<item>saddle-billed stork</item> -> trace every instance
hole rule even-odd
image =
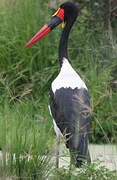
[[[69,61],[67,49],[69,33],[79,13],[78,5],[72,2],[64,2],[52,17],[50,21],[24,46],[26,47],[30,46],[45,36],[61,23],[65,25],[62,32],[59,45],[59,54],[60,72],[56,78],[52,83],[50,94],[50,108],[51,114],[53,118],[54,126],[55,131],[58,138],[59,139],[61,135],[65,136],[65,140],[66,146],[69,150],[71,157],[71,163],[76,165],[74,166],[78,167],[86,163],[90,163],[90,157],[88,147],[88,136],[90,124],[90,99],[87,87],[83,81],[80,77],[75,71],[72,67]]]

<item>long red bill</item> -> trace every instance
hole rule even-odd
[[[39,40],[40,40],[45,36],[51,31],[51,29],[47,24],[45,25],[44,25],[32,39],[23,47],[28,47],[35,43]]]
[[[37,34],[23,47],[28,47],[32,45],[38,41],[39,40],[40,40],[50,32],[53,30],[51,29],[53,29],[57,26],[64,21],[64,9],[60,8],[59,8],[48,23],[49,24],[44,25],[43,28],[41,28]]]

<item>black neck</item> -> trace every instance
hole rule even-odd
[[[69,34],[74,22],[70,22],[66,23],[65,27],[62,32],[59,45],[59,58],[60,66],[62,66],[63,60],[64,57],[68,59],[68,54],[67,50],[68,40]]]

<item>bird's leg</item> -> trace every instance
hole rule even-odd
[[[91,157],[88,149],[87,161],[88,164],[92,163],[91,162]]]
[[[75,164],[74,165],[75,159],[74,154],[76,153],[71,151],[70,154],[70,164],[69,171],[71,171]]]
[[[56,154],[56,168],[59,168],[59,157],[60,145],[60,136],[58,136],[57,139]]]

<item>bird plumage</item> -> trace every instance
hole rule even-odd
[[[62,87],[66,88],[70,88],[69,87],[73,89],[77,87],[78,88],[83,88],[87,89],[86,85],[85,84],[80,77],[72,67],[68,60],[66,58],[62,58],[64,59],[61,61],[63,61],[62,66],[60,70],[60,72],[58,76],[56,78],[52,83],[52,91],[54,92],[58,89]]]
[[[71,162],[74,164],[78,167],[82,165],[83,163],[90,162],[89,150],[88,149],[88,136],[90,124],[90,99],[87,87],[83,81],[80,77],[72,67],[69,61],[68,56],[67,47],[69,34],[72,27],[78,15],[79,9],[75,4],[70,2],[67,2],[60,6],[61,7],[65,9],[65,20],[64,20],[66,24],[65,27],[62,32],[59,45],[59,52],[60,72],[53,82],[52,83],[50,94],[50,108],[53,119],[54,124],[54,128],[57,136],[61,135],[65,136],[66,142],[66,146],[69,150],[71,155]]]
[[[83,81],[80,77],[72,67],[69,61],[67,47],[69,34],[74,23],[79,13],[79,8],[75,3],[71,2],[64,2],[60,7],[56,13],[55,13],[51,19],[25,46],[26,47],[30,46],[40,40],[50,32],[57,26],[64,21],[65,26],[62,32],[59,45],[59,54],[60,72],[56,78],[52,83],[50,94],[50,107],[49,105],[50,112],[53,118],[54,127],[57,137],[65,136],[66,142],[66,147],[69,149],[71,157],[71,162],[75,164],[78,167],[85,163],[90,163],[90,157],[88,147],[88,136],[90,125],[90,99],[87,87]]]
[[[81,88],[75,87],[76,88],[70,87],[70,83],[66,83],[68,87],[64,87],[58,88],[54,93],[52,89],[51,88],[50,95],[50,107],[52,116],[54,120],[54,128],[57,136],[61,136],[61,135],[65,136],[66,141],[66,145],[69,150],[71,154],[72,159],[74,159],[73,162],[76,166],[79,166],[85,162],[89,159],[88,144],[88,137],[90,122],[90,98],[87,89],[82,87]],[[63,75],[63,79],[64,81],[64,77]]]

